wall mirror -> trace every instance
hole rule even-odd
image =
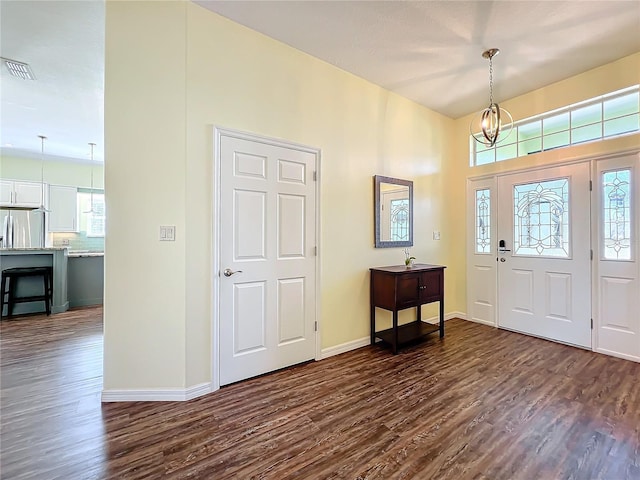
[[[375,175],[374,179],[375,239],[375,248],[403,247],[413,246],[413,182],[411,181]]]

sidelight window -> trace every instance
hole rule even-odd
[[[622,169],[602,173],[603,204],[604,258],[608,260],[631,260],[631,193],[630,189],[631,169]]]
[[[483,189],[481,190],[476,190],[475,210],[476,223],[475,227],[476,233],[476,253],[491,253],[491,239],[490,230],[491,226],[490,215],[490,189]]]

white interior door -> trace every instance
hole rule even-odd
[[[591,348],[590,185],[589,163],[575,164],[501,176],[498,180],[498,296],[499,300],[498,323],[500,327],[587,348]]]
[[[640,222],[640,154],[597,160],[595,184],[596,188],[597,250],[594,295],[595,350],[604,353],[640,362],[640,286],[639,282],[640,270],[638,259],[639,252]]]
[[[316,264],[316,191],[314,178],[317,156],[315,152],[259,139],[237,138],[231,135],[221,134],[219,148],[220,176],[220,236],[219,325],[220,385],[227,384],[315,358]]]

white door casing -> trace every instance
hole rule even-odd
[[[590,170],[587,162],[499,176],[497,189],[498,205],[498,323],[500,327],[591,349],[592,343],[591,327],[590,206]],[[500,252],[500,240],[505,240],[505,252]]]
[[[595,165],[594,184],[595,196],[594,217],[594,243],[597,247],[594,252],[595,261],[593,310],[594,322],[594,349],[599,352],[640,362],[640,268],[638,258],[640,251],[639,241],[640,231],[640,154],[636,153],[598,160]]]
[[[216,263],[219,306],[217,320],[219,331],[214,337],[214,347],[218,343],[219,385],[223,385],[316,358],[317,340],[316,323],[317,283],[317,191],[314,176],[319,158],[319,151],[275,140],[217,129],[216,133],[219,168],[219,255]],[[224,276],[226,268],[235,274]],[[216,383],[214,359],[214,388]]]
[[[496,266],[496,213],[495,176],[487,179],[479,179],[469,180],[467,186],[467,266],[467,319],[488,325],[495,326],[497,297],[496,288],[497,279]]]

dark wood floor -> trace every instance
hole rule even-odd
[[[130,403],[100,404],[102,344],[101,309],[89,308],[47,317],[40,316],[0,321],[1,383],[1,470],[3,479],[217,479],[317,479],[334,478],[357,479],[640,479],[640,364],[629,362],[459,320],[448,321],[445,341],[434,338],[394,356],[382,349],[370,347],[225,387],[217,392],[186,403]]]

